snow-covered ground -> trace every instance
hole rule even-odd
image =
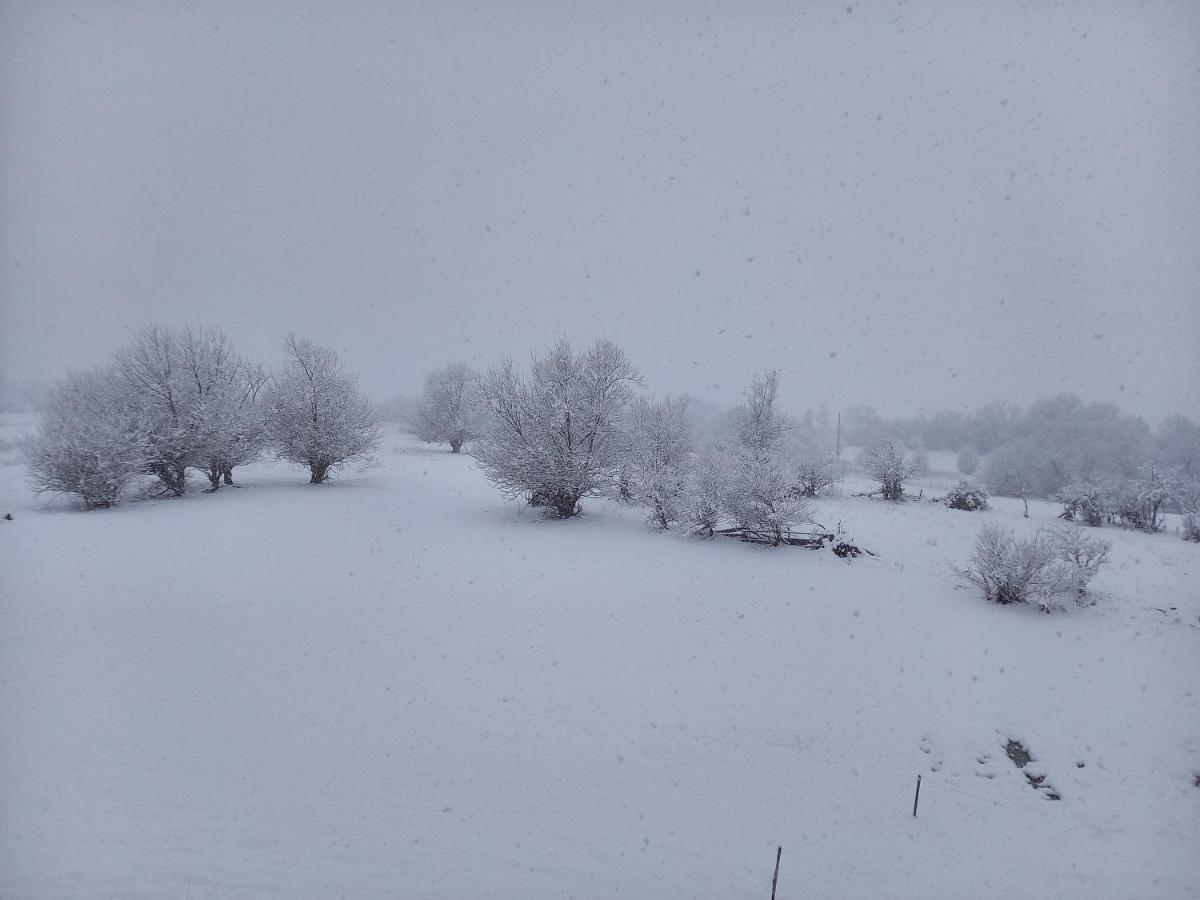
[[[923,502],[892,506],[850,494],[818,502],[819,516],[880,555],[851,562],[800,549],[779,550],[652,532],[637,511],[588,500],[584,518],[552,523],[499,498],[470,460],[393,434],[375,467],[314,488],[299,469],[266,462],[236,472],[243,487],[85,514],[29,492],[14,453],[0,458],[0,565],[0,897],[768,897],[776,844],[783,845],[779,897],[1180,897],[1200,895],[1200,721],[1200,548],[1176,538],[1107,530],[1113,560],[1093,584],[1104,595],[1097,606],[1060,615],[991,606],[957,583],[947,564],[965,560],[979,522],[1000,519],[1023,531],[1051,520],[1055,506],[999,500],[988,514],[960,513]],[[1022,740],[1035,760],[1022,772],[1004,754],[1009,739]],[[1025,773],[1042,774],[1061,801],[1031,787]],[[946,471],[928,476],[926,495],[957,478]],[[911,816],[916,775],[923,775],[919,818]]]

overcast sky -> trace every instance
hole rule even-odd
[[[417,391],[424,371],[451,359],[486,365],[509,352],[519,359],[563,334],[584,343],[606,333],[623,344],[652,387],[730,402],[759,367],[780,367],[787,406],[873,404],[886,414],[1030,399],[1068,389],[1158,419],[1175,410],[1197,415],[1200,395],[1200,3],[1112,2],[665,3],[162,3],[41,1],[0,4],[0,379],[51,380],[68,368],[102,362],[144,323],[219,322],[247,352],[273,365],[287,330],[332,344],[377,396]]]

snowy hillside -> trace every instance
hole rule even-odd
[[[1053,518],[1056,506],[999,499],[990,513],[960,513],[927,503],[887,504],[850,495],[817,500],[818,515],[879,555],[847,562],[825,552],[760,547],[653,532],[637,510],[589,499],[581,519],[553,522],[499,498],[470,460],[392,433],[374,466],[314,488],[302,469],[265,462],[238,471],[242,488],[137,503],[85,514],[29,490],[15,454],[0,457],[0,566],[0,897],[768,897],[776,845],[783,845],[779,897],[1180,897],[1200,895],[1200,725],[1196,716],[1200,677],[1200,548],[1172,537],[1107,529],[1112,563],[1097,576],[1098,606],[1055,615],[988,605],[948,570],[966,559],[980,521],[999,521],[1029,532]],[[1013,740],[1033,757],[1022,770],[1005,753]],[[918,818],[911,816],[916,775],[923,777]],[[926,496],[951,477],[930,476]]]

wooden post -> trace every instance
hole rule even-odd
[[[777,854],[773,879],[772,883],[771,900],[776,900],[776,893],[782,849],[781,844],[777,849]]]
[[[921,777],[920,773],[917,778],[916,789],[913,807],[913,818],[917,817],[917,813],[921,783]]]

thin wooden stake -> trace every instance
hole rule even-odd
[[[777,886],[782,848],[780,844],[777,849],[777,854],[773,879],[772,884],[771,900],[775,900],[776,896],[776,890]]]
[[[913,817],[917,817],[917,813],[921,783],[921,777],[920,773],[917,778],[916,789],[913,808]]]

